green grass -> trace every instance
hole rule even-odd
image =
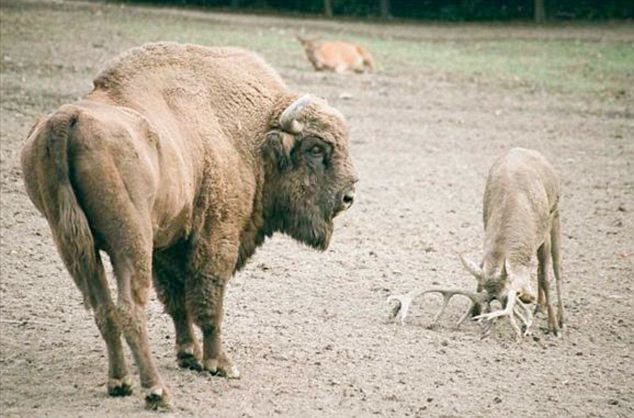
[[[258,51],[268,58],[273,57],[276,65],[292,65],[304,56],[293,35],[306,27],[308,32],[326,38],[341,38],[355,40],[365,45],[374,55],[380,69],[389,76],[420,72],[445,74],[507,85],[574,94],[631,98],[634,93],[634,30],[621,26],[614,29],[619,36],[603,38],[603,34],[610,28],[588,25],[574,27],[576,31],[591,36],[570,37],[560,28],[543,28],[523,26],[515,34],[513,26],[495,25],[477,27],[481,32],[475,41],[464,36],[465,31],[473,30],[473,26],[455,25],[398,25],[344,22],[337,26],[330,21],[308,21],[299,19],[250,16],[219,16],[211,13],[191,12],[184,13],[167,10],[97,5],[76,7],[68,4],[61,6],[27,3],[29,7],[15,0],[2,2],[0,19],[3,55],[19,57],[36,66],[47,59],[64,60],[49,51],[41,51],[47,46],[71,53],[81,53],[81,48],[90,48],[97,42],[113,52],[148,41],[167,40],[214,45],[236,45]]]
[[[569,93],[594,94],[631,89],[634,82],[634,47],[632,43],[620,42],[605,42],[570,40],[540,40],[509,39],[471,42],[467,41],[442,41],[438,42],[422,41],[392,41],[372,40],[368,41],[376,55],[380,56],[385,68],[388,63],[418,68],[426,72],[442,72],[464,76],[477,76],[490,81],[499,81],[541,89]]]

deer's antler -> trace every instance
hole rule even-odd
[[[421,295],[432,293],[440,293],[443,297],[443,304],[441,308],[436,314],[431,323],[435,324],[442,314],[452,297],[456,295],[460,295],[468,297],[472,302],[471,308],[467,312],[457,323],[457,327],[467,318],[472,307],[476,304],[481,304],[486,302],[486,292],[476,292],[454,289],[418,289],[403,295],[392,295],[387,298],[388,303],[394,299],[399,303],[392,309],[391,317],[400,316],[400,321],[403,325],[413,299]]]
[[[505,316],[508,317],[511,324],[516,333],[518,339],[529,334],[532,323],[532,315],[529,308],[521,301],[515,290],[509,290],[505,308],[500,310],[479,315],[472,318],[475,321],[479,322],[484,320],[489,321]],[[525,327],[524,333],[523,334],[515,319],[515,314],[521,320]],[[486,327],[487,332],[491,327]]]

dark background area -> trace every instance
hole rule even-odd
[[[234,10],[315,14],[330,16],[412,19],[454,21],[513,20],[567,20],[578,19],[585,20],[630,19],[634,18],[634,0],[559,0],[555,1],[541,0],[369,0],[136,0],[128,2],[133,2],[219,8],[229,8]]]

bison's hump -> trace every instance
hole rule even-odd
[[[252,72],[254,68],[264,77],[271,77],[283,87],[284,83],[275,70],[268,65],[259,55],[244,49],[236,47],[209,47],[191,44],[181,44],[174,42],[156,42],[146,44],[128,50],[111,60],[93,81],[95,88],[107,89],[119,85],[125,84],[126,81],[139,77],[158,77],[162,72],[181,69],[186,70],[195,70],[202,73],[213,72],[213,63],[224,62],[224,67],[233,67],[237,70],[248,67]]]

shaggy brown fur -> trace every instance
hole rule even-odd
[[[130,394],[132,388],[121,344],[123,332],[138,365],[148,407],[155,408],[169,405],[169,393],[157,370],[148,345],[144,309],[152,281],[175,326],[178,364],[236,378],[239,373],[225,354],[221,342],[222,304],[226,283],[266,238],[278,230],[320,250],[327,247],[332,233],[334,216],[351,205],[356,176],[348,156],[346,125],[340,113],[316,97],[302,98],[288,89],[277,73],[257,56],[241,49],[158,43],[133,49],[113,60],[94,80],[94,90],[76,103],[63,106],[36,124],[22,150],[22,166],[26,187],[32,201],[49,222],[60,255],[84,297],[86,305],[93,308],[97,325],[107,345],[109,361],[108,393],[115,396]],[[112,262],[119,291],[116,305],[111,298],[99,251],[106,251]],[[192,323],[201,328],[203,335],[202,351],[192,332]],[[279,119],[286,108],[294,109],[292,122]]]
[[[359,73],[374,70],[374,60],[368,51],[363,47],[350,43],[342,41],[320,41],[307,39],[297,36],[297,38],[302,44],[305,49],[307,57],[317,72],[323,70],[341,73],[351,71]]]

